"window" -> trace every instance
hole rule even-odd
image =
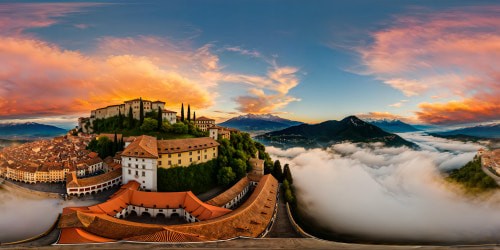
[[[190,158],[190,162],[192,162],[192,158]]]
[[[138,164],[136,164],[135,167],[138,168]]]
[[[142,177],[145,177],[145,173],[146,172],[142,171]]]
[[[199,157],[198,155],[198,162],[201,158],[200,155]]]
[[[138,161],[137,157],[135,160]]]
[[[204,149],[204,152],[207,152],[207,149]]]
[[[162,165],[162,161],[159,161],[159,165]]]
[[[179,152],[178,157],[181,157],[181,153],[180,154]]]
[[[179,159],[178,162],[178,164],[181,164],[181,159]]]
[[[142,165],[142,169],[145,169],[145,165]]]
[[[168,158],[171,158],[171,154],[168,154]]]
[[[142,159],[142,162],[146,161],[144,160],[146,159]]]
[[[168,165],[172,165],[170,159],[168,162]]]
[[[215,153],[213,153],[213,157],[215,157]]]
[[[131,165],[132,164],[128,163],[128,167],[131,167]]]
[[[198,154],[202,153],[201,152],[201,150],[198,150]]]
[[[135,175],[138,176],[138,171],[135,171]]]
[[[129,168],[128,172],[129,176],[131,174],[131,170]]]

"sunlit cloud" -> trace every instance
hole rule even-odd
[[[405,103],[409,101],[407,100],[401,100],[401,101],[388,105],[388,106],[396,108],[399,108],[403,106],[404,104]]]
[[[213,102],[213,97],[208,91],[207,86],[203,86],[199,78],[192,77],[197,72],[183,72],[158,66],[154,58],[135,55],[111,55],[107,56],[82,54],[81,52],[65,50],[56,45],[38,40],[8,37],[0,37],[0,61],[10,62],[0,70],[0,95],[3,100],[0,104],[0,117],[7,117],[36,114],[41,115],[53,115],[75,113],[106,105],[115,104],[124,100],[141,96],[156,99],[166,100],[170,104],[177,104],[183,102],[190,102],[192,106],[201,108],[210,106]],[[192,59],[192,66],[205,61]]]
[[[281,67],[273,60],[269,61],[270,69],[262,75],[247,75],[236,72],[224,71],[219,65],[219,59],[213,44],[194,46],[191,40],[174,41],[165,37],[147,36],[121,37],[98,37],[95,49],[88,51],[68,50],[56,44],[48,42],[27,33],[27,29],[51,26],[59,22],[61,17],[80,10],[94,4],[0,4],[0,62],[10,62],[0,69],[0,118],[9,119],[38,116],[52,116],[79,113],[103,106],[120,103],[125,100],[141,96],[150,99],[158,99],[166,101],[168,107],[176,107],[183,103],[189,103],[192,108],[205,109],[215,104],[219,84],[225,82],[236,82],[253,89],[251,96],[234,97],[239,111],[250,112],[272,112],[298,99],[287,95],[288,91],[299,83],[296,74],[298,69],[291,67]],[[227,50],[244,55],[260,57],[260,52],[228,46]],[[78,29],[88,29],[88,24],[73,24]],[[248,98],[254,98],[250,103]]]
[[[237,74],[227,74],[223,77],[223,81],[239,83],[244,83],[253,87],[249,89],[250,95],[239,96],[234,99],[239,105],[237,108],[238,111],[246,113],[255,113],[259,114],[266,113],[271,113],[282,108],[295,101],[299,101],[301,99],[288,95],[289,91],[299,84],[299,79],[297,75],[299,69],[294,67],[280,67],[276,65],[270,68],[266,76],[257,76]]]
[[[437,12],[423,9],[416,9],[413,14],[395,17],[394,21],[388,28],[372,33],[373,42],[369,46],[356,49],[361,57],[364,68],[359,73],[373,76],[410,97],[415,96],[430,95],[436,97],[445,97],[457,101],[442,103],[422,103],[419,107],[423,109],[416,113],[421,121],[431,123],[462,123],[483,121],[494,118],[498,119],[500,112],[500,93],[499,82],[500,68],[497,62],[500,55],[500,6],[487,6],[485,7],[470,7]],[[446,112],[442,116],[439,112]]]

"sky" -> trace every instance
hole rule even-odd
[[[36,121],[48,123],[75,123],[78,116],[89,116],[90,110],[139,97],[151,100],[164,100],[168,108],[179,112],[181,103],[190,104],[199,116],[209,116],[221,121],[237,115],[249,113],[259,114],[272,113],[286,118],[312,123],[355,115],[365,118],[387,118],[422,124],[455,125],[496,121],[500,120],[500,5],[497,1],[400,1],[392,0],[370,1],[284,1],[279,0],[235,1],[172,0],[168,1],[136,1],[46,2],[42,1],[0,2],[0,121]]]

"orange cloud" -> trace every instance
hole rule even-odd
[[[360,73],[374,76],[390,86],[399,90],[407,96],[416,96],[427,95],[458,99],[463,100],[440,104],[424,103],[419,106],[422,110],[416,114],[423,122],[438,123],[453,123],[482,121],[486,119],[497,118],[499,101],[495,98],[484,98],[484,96],[500,96],[499,86],[500,65],[497,60],[500,56],[500,6],[488,6],[484,7],[472,7],[435,12],[418,10],[410,15],[396,17],[392,26],[372,34],[374,42],[370,46],[358,49],[365,69]]]
[[[158,66],[160,59],[137,55],[85,55],[77,51],[64,50],[55,45],[33,39],[6,37],[0,37],[0,61],[7,62],[0,70],[0,117],[7,117],[33,115],[55,115],[86,111],[90,109],[120,102],[127,99],[140,96],[167,101],[167,105],[178,104],[182,102],[186,102],[197,108],[209,107],[213,102],[213,96],[209,93],[208,88],[201,83],[202,76],[196,71],[185,71]],[[202,55],[191,59],[180,51],[176,57],[185,57],[185,64],[193,65],[194,68],[204,68],[204,65],[199,66],[198,60]],[[200,59],[201,64],[206,62]],[[185,70],[187,65],[182,65]]]
[[[213,45],[207,44],[198,48],[192,47],[190,41],[173,42],[169,39],[151,36],[125,37],[100,37],[94,51],[86,52],[64,49],[55,44],[43,41],[26,32],[31,28],[49,27],[68,14],[83,11],[88,7],[102,5],[91,3],[40,3],[12,4],[0,4],[0,61],[6,63],[0,67],[0,119],[39,116],[53,116],[86,112],[91,109],[117,103],[140,96],[145,98],[165,100],[170,107],[177,107],[181,102],[188,103],[194,108],[201,109],[214,105],[217,94],[215,88],[222,82],[238,82],[252,87],[252,96],[242,96],[235,99],[241,107],[237,108],[246,112],[271,112],[299,99],[287,95],[289,90],[299,84],[296,74],[298,69],[291,67],[280,67],[272,60],[266,61],[273,66],[264,76],[242,74],[231,72],[223,72],[219,66],[219,57],[211,51]],[[250,56],[254,55],[264,59],[258,52],[242,51],[236,48],[227,50]],[[74,28],[83,29],[89,26],[85,24],[75,24]]]
[[[249,91],[250,95],[236,97],[235,100],[239,105],[237,108],[240,112],[260,114],[271,113],[286,106],[290,103],[296,101],[300,101],[300,99],[288,95],[288,92],[299,84],[299,80],[297,76],[298,69],[293,67],[280,67],[274,63],[273,67],[268,72],[266,76],[257,76],[237,74],[225,74],[222,79],[223,81],[228,82],[243,83],[251,85],[252,87]],[[266,91],[271,92],[269,95]]]
[[[496,120],[500,120],[500,103],[497,101],[485,101],[474,99],[466,99],[459,101],[452,101],[445,103],[422,103],[418,106],[422,109],[416,113],[420,120],[434,124],[443,124],[466,123],[471,121],[480,122]]]

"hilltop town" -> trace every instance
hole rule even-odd
[[[268,233],[276,217],[279,180],[283,175],[279,166],[279,177],[265,172],[266,164],[273,166],[263,147],[252,141],[248,135],[236,130],[215,125],[215,120],[205,117],[191,117],[189,105],[186,118],[183,105],[179,117],[175,112],[164,109],[165,103],[161,101],[151,101],[139,99],[91,111],[90,117],[78,119],[79,126],[67,134],[50,140],[37,141],[5,148],[0,153],[0,176],[10,182],[36,185],[40,183],[64,183],[66,191],[64,197],[68,199],[93,195],[112,188],[117,190],[105,203],[87,207],[69,207],[64,209],[59,223],[60,233],[58,244],[90,243],[118,241],[124,239],[132,241],[192,242],[228,239],[240,236],[261,237]],[[158,116],[157,130],[161,132],[161,125],[187,124],[198,134],[187,137],[179,133],[178,138],[162,139],[147,134],[128,136],[117,133],[98,133],[97,123],[119,118],[119,126],[130,124],[141,125],[152,112]],[[174,174],[178,168],[186,169],[185,174],[203,183],[217,174],[217,180],[208,180],[209,184],[217,181],[228,189],[206,202],[202,201],[188,189],[182,192],[157,192],[166,182],[159,179]],[[150,218],[182,219],[190,225],[156,226],[130,219],[144,216]],[[189,175],[190,170],[199,172],[199,176]],[[209,219],[209,223],[199,224]],[[103,151],[102,147],[111,148]]]

